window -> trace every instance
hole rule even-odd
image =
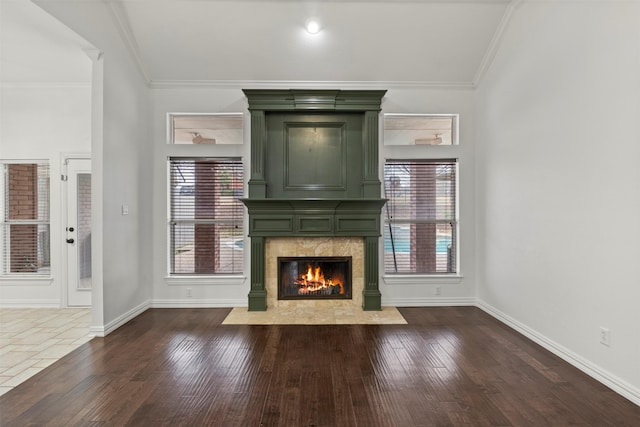
[[[423,114],[384,114],[384,144],[392,146],[405,145],[440,146],[449,146],[457,144],[457,136],[458,116],[450,114],[427,115]]]
[[[221,114],[170,114],[169,119],[171,143],[176,144],[214,145],[243,144],[243,113],[231,113]]]
[[[388,200],[384,210],[384,269],[387,274],[399,273],[404,274],[431,274],[456,273],[457,267],[456,257],[457,249],[456,189],[457,165],[456,160],[388,160],[384,167],[384,184],[385,196]]]
[[[49,191],[50,186],[49,165],[45,163],[1,163],[0,188],[0,248],[1,254],[0,258],[1,274],[5,275],[20,274],[45,275],[50,274],[50,246]]]
[[[169,159],[170,178],[170,212],[169,216],[170,274],[228,274],[241,273],[243,269],[244,252],[243,241],[243,216],[244,208],[239,199],[243,197],[243,165],[240,159],[173,158]]]

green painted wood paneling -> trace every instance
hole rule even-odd
[[[358,91],[292,89],[279,90],[244,89],[251,113],[251,176],[249,182],[249,199],[243,199],[249,213],[249,235],[251,239],[251,289],[248,297],[250,311],[266,311],[265,268],[265,238],[272,237],[316,236],[365,236],[365,287],[363,291],[363,310],[381,310],[381,300],[378,282],[378,241],[380,234],[380,212],[386,200],[379,197],[381,185],[378,174],[378,124],[381,100],[386,90]]]
[[[361,198],[363,177],[362,114],[357,113],[337,114],[316,113],[312,114],[292,113],[268,113],[266,117],[267,135],[267,147],[264,167],[268,198]]]
[[[296,216],[296,231],[303,233],[311,233],[321,235],[327,235],[327,233],[333,233],[333,216],[327,216],[319,217],[310,215],[308,216]]]

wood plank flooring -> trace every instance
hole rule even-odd
[[[95,426],[461,426],[559,426],[564,425],[617,426],[640,426],[640,408],[479,310],[473,307],[401,308],[408,325],[220,325],[230,309],[150,309],[105,338],[96,338],[0,397],[0,426]]]

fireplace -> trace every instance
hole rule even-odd
[[[293,299],[351,299],[352,292],[351,267],[351,257],[278,257],[278,299],[284,300]]]
[[[280,238],[325,239],[333,243],[345,238],[358,239],[360,249],[358,254],[339,251],[322,252],[312,251],[314,256],[353,256],[354,278],[348,297],[339,296],[349,303],[359,302],[364,310],[381,310],[378,269],[381,210],[386,200],[380,197],[381,189],[378,156],[378,118],[384,90],[312,90],[296,89],[284,90],[244,89],[251,113],[251,177],[248,183],[249,197],[242,200],[249,215],[249,236],[251,240],[251,273],[248,311],[262,311],[267,309],[267,300],[275,301],[278,286],[276,275],[266,274],[278,267],[266,249],[270,242]],[[277,256],[297,255],[308,256],[312,254],[296,251],[288,251]],[[299,287],[287,296],[298,300]],[[311,296],[323,298],[335,294],[321,295],[316,289]],[[289,278],[289,288],[299,278]],[[298,266],[298,276],[305,267]],[[292,301],[297,304],[316,303]]]

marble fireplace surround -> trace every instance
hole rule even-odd
[[[267,293],[267,307],[276,307],[282,309],[287,309],[300,307],[345,306],[362,307],[362,293],[364,289],[364,242],[362,238],[352,237],[278,237],[266,239],[265,248],[265,286]],[[339,256],[352,256],[352,270],[351,275],[352,299],[332,300],[281,300],[277,299],[278,289],[278,257],[287,257],[292,255],[303,257]]]
[[[245,89],[251,115],[251,173],[248,198],[242,199],[249,213],[249,235],[251,242],[251,278],[248,305],[249,311],[266,311],[268,306],[279,307],[292,302],[277,300],[277,256],[352,256],[352,300],[298,301],[294,303],[358,304],[365,312],[382,310],[378,271],[381,210],[387,200],[380,197],[381,185],[379,177],[378,144],[379,113],[384,90],[279,90]],[[309,160],[316,167],[304,168]]]

